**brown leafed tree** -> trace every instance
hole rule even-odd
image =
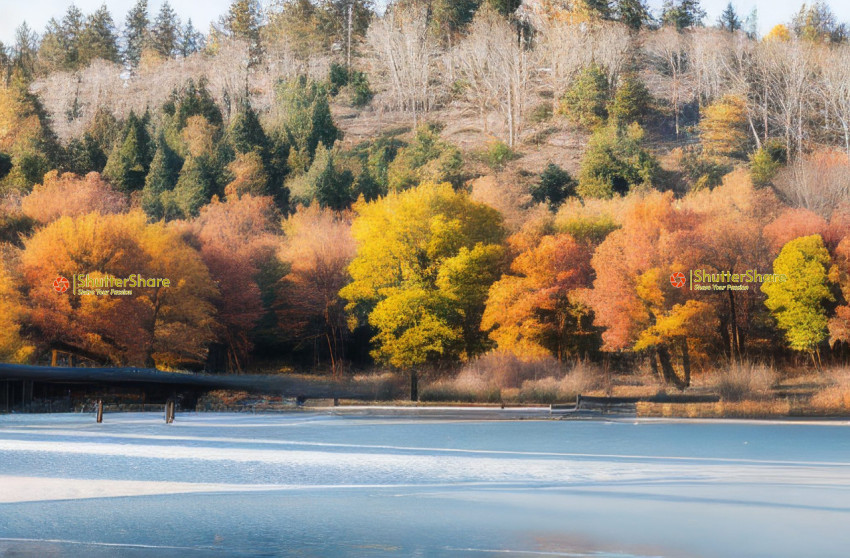
[[[252,346],[252,332],[258,322],[269,309],[264,305],[263,290],[260,279],[263,270],[276,266],[279,237],[276,233],[279,217],[272,199],[267,197],[257,197],[246,194],[238,198],[234,197],[223,203],[215,200],[202,209],[191,226],[200,243],[200,253],[221,293],[217,301],[218,317],[217,337],[226,349],[229,369],[239,372],[243,371]]]
[[[285,239],[281,253],[282,259],[290,264],[290,271],[282,283],[282,293],[284,300],[281,315],[284,324],[298,333],[300,340],[316,340],[326,346],[331,365],[332,376],[336,379],[341,378],[344,368],[344,343],[348,329],[344,302],[338,293],[350,280],[348,268],[356,252],[356,245],[350,233],[350,217],[346,214],[339,214],[314,204],[308,208],[302,207],[284,222]]]
[[[21,208],[24,214],[40,223],[45,224],[65,216],[75,217],[94,212],[108,214],[126,212],[129,206],[127,198],[123,193],[117,191],[97,173],[93,172],[84,177],[69,173],[60,174],[54,170],[44,176],[43,184],[37,184],[29,194],[22,199]]]

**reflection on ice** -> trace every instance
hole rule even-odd
[[[846,425],[745,423],[458,421],[334,417],[314,414],[275,415],[180,415],[176,423],[166,427],[158,415],[109,415],[101,426],[85,415],[21,415],[0,417],[0,518],[0,552],[69,555],[85,555],[288,554],[360,556],[489,554],[577,556],[843,556],[850,539],[844,527],[850,517],[850,436]]]

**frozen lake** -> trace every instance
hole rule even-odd
[[[96,424],[92,415],[0,415],[0,556],[434,556],[753,557],[846,556],[850,547],[850,425],[843,423],[513,421],[440,420],[397,417],[343,417],[309,413],[266,415],[181,413],[173,425],[165,425],[161,414],[106,414],[104,424]]]

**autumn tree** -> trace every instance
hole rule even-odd
[[[12,256],[5,250],[0,256],[0,362],[17,362],[24,363],[30,361],[35,351],[35,347],[22,336],[22,327],[26,322],[27,310],[21,299],[20,292],[20,286],[9,269],[5,261]]]
[[[706,108],[700,123],[700,138],[704,151],[712,155],[726,157],[741,157],[746,153],[750,138],[748,128],[745,103],[739,96],[726,95]]]
[[[162,224],[148,225],[144,213],[136,211],[128,214],[101,215],[94,213],[78,217],[62,217],[41,229],[25,242],[18,271],[28,287],[27,302],[32,309],[28,324],[41,348],[65,348],[119,365],[156,366],[177,366],[204,361],[212,330],[214,311],[211,301],[219,294],[196,250],[188,245],[177,232]],[[108,275],[121,278],[140,273],[144,278],[168,278],[171,286],[135,287],[128,296],[59,295],[53,290],[51,277],[62,276],[70,278],[79,274],[87,274],[92,278]]]
[[[301,207],[283,223],[285,236],[280,254],[283,261],[289,263],[290,269],[281,286],[282,296],[280,316],[283,326],[295,334],[300,344],[315,342],[327,349],[326,353],[320,348],[316,350],[316,361],[321,354],[327,354],[334,379],[340,379],[345,368],[345,342],[349,333],[344,301],[340,296],[340,291],[350,280],[348,267],[354,257],[356,247],[350,231],[351,224],[348,216],[312,205],[308,207]]]
[[[592,246],[577,242],[571,235],[563,233],[543,236],[536,245],[519,254],[511,265],[511,274],[506,274],[490,288],[488,299],[481,326],[498,345],[499,349],[508,350],[522,357],[554,356],[562,361],[570,357],[585,357],[597,348],[594,342],[598,334],[592,326],[592,316],[577,294],[579,289],[590,287]]]
[[[479,327],[489,286],[498,278],[503,255],[502,242],[504,235],[500,217],[494,209],[471,201],[466,193],[454,191],[450,185],[425,183],[416,188],[389,195],[373,202],[357,204],[352,232],[357,244],[357,254],[349,269],[353,281],[340,292],[354,316],[375,328],[373,355],[376,360],[404,369],[414,369],[424,363],[475,355],[483,350],[486,340]]]
[[[832,265],[830,256],[819,234],[795,239],[786,244],[774,262],[773,274],[786,277],[785,281],[780,280],[763,283],[761,289],[767,296],[765,303],[773,314],[780,329],[784,330],[787,343],[793,350],[808,352],[817,368],[821,367],[820,356],[818,347],[827,337],[828,318],[826,304],[834,302],[835,299],[831,289],[833,281],[830,271]]]
[[[513,148],[522,129],[524,108],[528,98],[529,76],[526,48],[514,27],[493,9],[486,6],[478,10],[467,35],[457,48],[457,62],[460,75],[465,80],[467,95],[478,110],[484,123],[484,131],[487,132],[486,118],[489,111],[496,110],[502,117],[507,129],[507,144]]]
[[[395,108],[412,114],[414,127],[418,125],[422,114],[429,111],[435,99],[434,81],[437,46],[432,30],[428,24],[427,9],[414,6],[408,8],[392,6],[383,16],[372,23],[367,34],[367,41],[377,61],[379,70],[375,78],[382,77],[392,93]]]
[[[595,274],[592,292],[588,296],[588,301],[595,314],[595,324],[605,329],[603,351],[629,350],[646,352],[655,371],[660,363],[660,374],[665,382],[684,388],[690,384],[691,360],[715,331],[716,317],[710,304],[691,297],[689,289],[678,289],[671,286],[670,277],[673,272],[685,272],[696,267],[698,254],[694,253],[697,219],[693,212],[674,208],[672,196],[655,193],[636,201],[624,216],[622,228],[610,233],[596,250],[591,261]],[[674,354],[680,358],[682,375],[678,375],[674,367]]]
[[[825,150],[799,157],[779,173],[774,180],[775,188],[782,198],[791,206],[810,210],[828,219],[833,210],[843,203],[850,202],[850,163],[844,153]]]
[[[255,150],[244,153],[239,153],[227,168],[234,179],[225,186],[225,195],[229,198],[234,197],[238,198],[246,194],[257,196],[264,196],[269,194],[269,177],[265,170],[262,158]]]
[[[43,184],[34,185],[33,190],[21,201],[21,208],[24,214],[42,224],[50,223],[61,217],[69,216],[74,217],[94,212],[102,214],[121,213],[128,209],[128,201],[125,195],[117,191],[108,183],[103,180],[98,173],[91,173],[84,177],[69,173],[61,174],[55,170],[47,173],[44,177]]]
[[[192,229],[200,244],[200,255],[222,294],[215,302],[218,317],[214,332],[218,341],[225,349],[228,370],[238,372],[244,371],[255,340],[255,329],[265,316],[273,316],[278,298],[268,295],[275,292],[276,284],[281,278],[281,268],[278,253],[280,247],[278,234],[279,215],[271,198],[245,195],[239,198],[230,198],[226,203],[214,202],[202,208],[199,215],[192,224]]]
[[[847,40],[847,30],[845,24],[839,24],[830,6],[822,0],[818,0],[810,4],[804,3],[792,19],[791,28],[796,36],[803,40],[818,43],[839,43]]]

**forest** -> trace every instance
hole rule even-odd
[[[612,376],[640,376],[641,385],[682,390],[708,382],[731,398],[753,396],[794,375],[816,374],[827,404],[850,409],[850,213],[850,31],[823,1],[804,5],[785,23],[759,36],[756,12],[740,15],[732,5],[711,22],[697,0],[667,0],[656,14],[641,0],[397,0],[379,11],[370,0],[238,0],[207,30],[198,29],[164,2],[155,14],[141,0],[117,23],[106,6],[86,15],[73,5],[39,33],[22,22],[11,45],[0,44],[0,360],[44,364],[56,348],[92,363],[236,373],[264,370],[333,376],[424,374],[430,381],[420,395],[435,400],[551,400],[600,388],[612,393]],[[55,290],[54,279],[81,275],[168,278],[170,288],[137,289],[132,296],[75,296]],[[676,286],[678,274],[744,274],[750,272],[788,278],[739,288],[701,289]]]

